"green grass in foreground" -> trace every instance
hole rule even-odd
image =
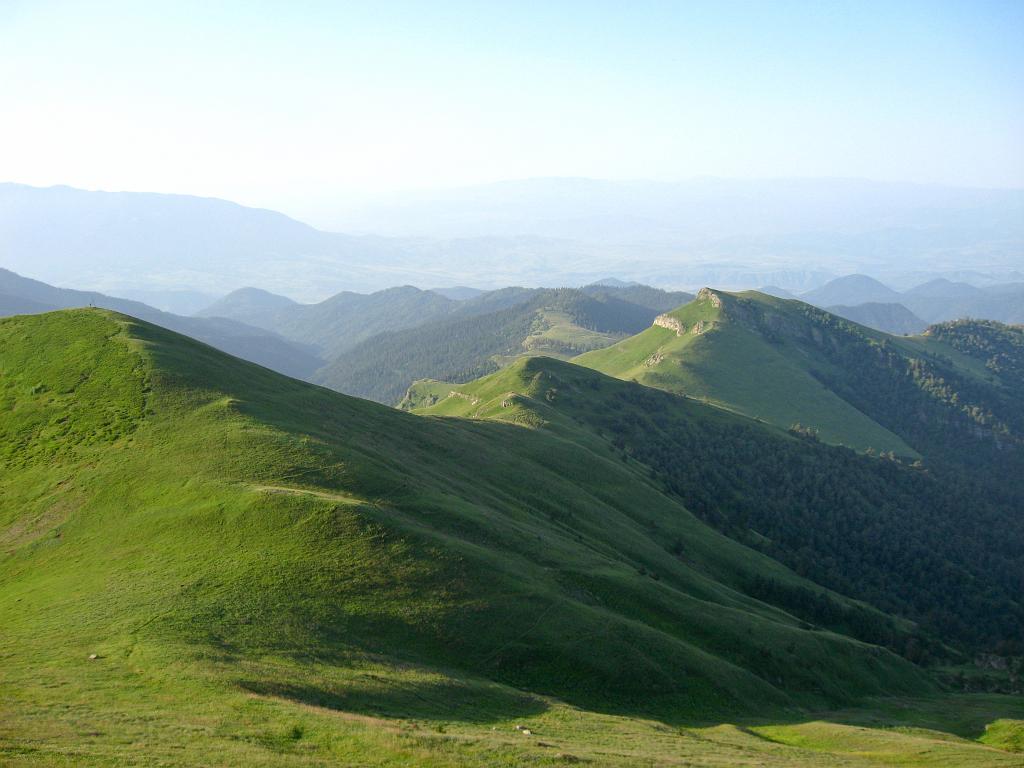
[[[416,417],[286,379],[158,329],[104,312],[81,310],[0,321],[0,760],[18,765],[555,765],[585,760],[597,765],[700,764],[869,765],[875,752],[918,764],[1013,765],[1021,756],[977,741],[1012,746],[1022,702],[998,697],[939,698],[923,673],[884,650],[816,629],[744,594],[739,587],[755,572],[799,584],[795,574],[705,527],[631,466],[610,455],[519,426]],[[833,717],[807,714],[863,701],[896,692],[911,712],[936,713],[922,726],[889,701]],[[884,719],[865,730],[845,722],[866,712]],[[677,538],[688,543],[685,562],[667,550]],[[966,703],[975,708],[968,721],[946,721]],[[889,729],[889,721],[939,734]]]
[[[487,681],[366,657],[327,664],[315,659],[236,656],[228,652],[198,654],[194,647],[155,643],[100,647],[101,657],[93,662],[81,655],[56,658],[41,652],[31,668],[6,675],[0,736],[0,765],[197,765],[496,766],[585,764],[607,766],[1020,766],[1024,701],[995,696],[972,695],[874,700],[852,710],[774,717],[679,721],[599,712],[570,706],[554,698],[525,693]]]

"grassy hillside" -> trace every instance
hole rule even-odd
[[[390,331],[368,339],[333,360],[313,377],[313,381],[346,393],[387,403],[397,403],[414,380],[425,378],[464,382],[496,370],[525,354],[542,354],[565,358],[610,345],[647,326],[658,312],[654,308],[617,298],[618,289],[605,289],[592,295],[572,288],[530,291],[525,294],[510,289],[463,302],[452,317],[403,330]],[[637,294],[647,303],[668,293],[647,289],[655,295]]]
[[[655,314],[693,298],[688,294],[635,285],[620,287],[595,285],[579,289],[547,290],[514,287],[479,293],[460,300],[406,285],[369,294],[342,292],[318,304],[302,304],[252,287],[235,291],[199,313],[206,319],[226,318],[253,325],[314,349],[328,362],[315,375],[305,370],[302,376],[343,392],[395,404],[413,380],[427,376],[465,381],[494,369],[527,352],[569,357],[608,345],[646,326]]]
[[[612,378],[570,363],[533,357],[483,379],[456,387],[423,381],[412,388],[405,404],[424,413],[536,424],[580,444],[601,443],[616,450],[624,460],[640,462],[667,489],[701,517],[730,536],[779,559],[816,582],[921,623],[930,638],[904,632],[869,614],[847,611],[813,594],[758,581],[748,591],[780,604],[808,620],[887,645],[916,660],[950,655],[934,642],[938,638],[968,651],[1024,652],[1024,607],[1019,598],[1020,573],[1024,572],[1024,524],[1017,513],[1024,499],[1009,483],[875,459],[751,421],[701,403]]]
[[[703,290],[696,301],[666,315],[676,328],[654,327],[609,348],[581,356],[576,362],[609,374],[708,401],[784,428],[798,424],[815,431],[822,441],[912,457],[921,453],[950,465],[973,461],[979,472],[989,465],[1019,466],[1024,427],[1024,411],[1014,377],[987,370],[983,360],[973,358],[940,339],[941,326],[924,336],[906,339],[876,332],[800,302],[783,300],[753,292],[733,294]],[[1022,330],[989,322],[984,333],[1020,338]]]
[[[506,424],[416,417],[287,379],[156,327],[96,309],[0,321],[0,645],[3,649],[0,755],[21,764],[392,765],[561,764],[583,760],[610,765],[762,762],[769,765],[861,764],[864,748],[917,761],[922,751],[966,764],[1009,765],[1017,756],[977,740],[999,718],[998,743],[1013,739],[1023,707],[1000,697],[960,699],[965,713],[957,719],[920,671],[884,650],[814,627],[744,592],[756,575],[798,588],[809,584],[772,561],[710,530],[650,480],[641,466],[621,459],[603,444],[579,445],[547,432]],[[829,715],[803,710],[885,693],[927,695]],[[859,726],[867,712],[875,725],[902,722],[920,727],[895,733]]]
[[[291,376],[306,378],[324,364],[311,347],[301,344],[292,343],[272,332],[231,319],[187,317],[159,310],[140,302],[108,296],[100,293],[59,288],[0,269],[0,317],[18,314],[33,314],[57,309],[92,306],[105,308],[131,315],[200,340],[226,352]]]
[[[893,451],[902,455],[917,455],[903,440],[842,399],[815,376],[804,351],[782,337],[769,339],[762,329],[751,326],[722,310],[740,299],[725,292],[704,292],[694,301],[666,315],[678,328],[653,326],[635,336],[606,349],[580,356],[575,362],[607,374],[706,401],[784,428],[800,423],[814,427],[825,442],[848,445],[861,450]],[[795,303],[751,292],[763,306],[780,309]]]

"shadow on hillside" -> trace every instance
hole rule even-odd
[[[473,613],[468,620],[446,615],[445,633],[431,627],[383,619],[364,623],[344,611],[344,602],[330,602],[338,612],[324,618],[315,595],[307,602],[317,609],[288,623],[295,626],[319,625],[313,645],[318,654],[346,640],[372,638],[372,650],[417,663],[440,664],[544,694],[595,712],[653,719],[676,727],[698,727],[733,721],[749,725],[794,724],[816,718],[793,710],[751,718],[766,711],[766,702],[721,701],[713,710],[698,675],[679,673],[673,678],[685,690],[657,697],[648,681],[662,682],[673,659],[674,636],[658,644],[633,631],[638,615],[626,592],[616,608],[582,626],[571,621],[589,610],[569,611],[577,602],[571,594],[558,592],[560,602],[527,600],[531,592],[509,580],[488,591],[498,571],[490,568],[469,572],[490,551],[513,562],[530,561],[537,547],[537,563],[550,570],[552,557],[540,543],[573,528],[552,515],[580,483],[589,487],[596,477],[611,509],[616,501],[633,507],[632,492],[659,493],[643,481],[632,484],[634,469],[617,462],[576,462],[590,455],[546,434],[499,422],[425,419],[311,386],[235,360],[151,326],[139,325],[132,333],[148,343],[155,359],[185,385],[229,396],[241,413],[301,440],[282,466],[308,486],[374,499],[411,516],[406,521],[392,515],[386,521],[409,544],[467,542],[460,581],[493,596],[494,613]],[[401,717],[486,723],[543,712],[548,706],[541,697],[479,683],[400,681],[350,683],[252,680],[237,683],[250,693],[367,716]],[[960,719],[958,696],[929,708],[914,703],[895,713],[888,706],[820,715],[831,722],[861,724],[869,716],[873,727],[920,726],[975,738],[993,718],[1012,716],[1002,704]],[[502,538],[486,524],[492,517],[471,518],[463,513],[469,504],[477,504],[495,519],[522,518],[520,538]],[[760,655],[750,662],[740,651],[726,659],[754,678],[764,674]],[[565,481],[550,487],[563,496],[547,495],[538,466]],[[436,502],[440,494],[466,502],[448,515]],[[815,701],[815,688],[811,685],[793,692],[797,701]],[[676,501],[669,501],[660,522],[668,528]],[[272,594],[265,615],[272,616],[281,609]],[[288,587],[291,594],[302,591],[302,581]],[[458,645],[444,643],[443,636],[460,638]],[[621,492],[612,481],[631,481]],[[661,584],[670,583],[674,561]],[[731,707],[748,715],[724,714]],[[617,631],[605,633],[601,621]],[[266,639],[253,637],[254,648]],[[431,562],[428,549],[420,561]]]
[[[922,741],[948,743],[952,760],[972,743],[978,748],[995,748],[1014,755],[1022,729],[1012,724],[1005,744],[979,742],[989,724],[1003,718],[1024,719],[1024,698],[993,695],[951,695],[922,698],[878,699],[864,702],[860,707],[828,712],[783,711],[761,716],[698,716],[677,708],[611,707],[582,707],[592,712],[657,722],[678,731],[680,736],[719,743],[730,749],[737,748],[737,735],[772,744],[817,749],[813,744],[827,742],[840,752],[880,748],[895,755],[909,754],[921,748]],[[369,675],[367,683],[349,681],[323,685],[255,680],[239,681],[239,688],[256,695],[329,710],[351,718],[419,721],[484,726],[543,714],[550,707],[544,699],[484,682],[447,680],[433,681],[397,681],[393,678]]]
[[[541,698],[482,683],[446,680],[422,682],[375,679],[373,684],[320,685],[259,680],[244,680],[237,683],[241,688],[256,695],[285,699],[293,702],[361,716],[402,719],[407,718],[436,721],[454,721],[482,724],[541,714],[549,708]]]

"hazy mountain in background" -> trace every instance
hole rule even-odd
[[[355,238],[322,232],[276,212],[246,207],[222,200],[178,195],[120,192],[90,192],[64,187],[39,188],[0,183],[0,249],[5,267],[48,281],[93,286],[106,291],[145,290],[196,290],[218,294],[236,287],[243,280],[269,286],[288,285],[302,291],[335,281],[358,285],[377,272],[373,261],[394,262],[394,254],[379,247],[375,238]]]
[[[256,287],[245,287],[234,291],[195,312],[196,317],[223,317],[238,320],[258,327],[273,328],[272,318],[278,313],[300,305],[292,299]]]
[[[19,296],[0,293],[0,317],[23,314],[36,314],[51,311],[54,307],[35,300]],[[0,280],[2,280],[4,275],[2,270],[0,270]]]
[[[904,295],[908,297],[935,298],[951,298],[958,299],[968,297],[978,297],[983,295],[983,291],[974,285],[964,282],[956,282],[943,278],[937,278],[905,291]]]
[[[846,306],[840,305],[827,307],[829,312],[868,327],[898,335],[916,334],[924,331],[928,324],[900,303],[892,303],[867,302],[856,306]]]
[[[757,288],[757,291],[761,293],[779,298],[790,299],[795,299],[797,298],[796,294],[777,286],[768,285]]]
[[[615,181],[579,178],[542,178],[407,195],[339,217],[335,223],[341,229],[391,235],[434,237],[504,236],[522,234],[604,244],[622,243],[677,246],[676,262],[760,265],[781,264],[847,272],[897,273],[921,270],[930,273],[963,268],[1012,270],[1021,268],[1021,246],[1024,241],[1024,191],[971,189],[850,179],[796,179],[740,180],[701,178],[681,182]],[[642,262],[649,253],[641,250],[636,254]],[[774,279],[746,284],[780,283]]]
[[[860,274],[855,274],[838,278],[817,289],[808,292],[800,296],[802,300],[817,306],[840,305],[854,305],[870,302],[891,302],[900,299],[900,294],[872,277]]]
[[[466,286],[453,286],[448,288],[431,288],[432,291],[452,300],[460,301],[475,298],[487,292],[485,290]]]
[[[141,302],[164,311],[182,315],[194,315],[221,297],[222,293],[207,292],[191,290],[166,290],[137,288],[116,291],[114,295],[118,297]]]
[[[1024,192],[1013,190],[975,190],[837,179],[748,181],[701,179],[681,183],[619,182],[582,179],[534,179],[426,195],[338,218],[338,225],[369,234],[357,236],[321,231],[279,213],[208,198],[128,192],[87,192],[66,187],[36,188],[13,184],[0,184],[0,258],[5,267],[45,281],[129,295],[142,290],[182,298],[184,291],[218,295],[250,284],[312,302],[342,291],[369,292],[396,285],[499,287],[503,285],[580,286],[608,277],[670,288],[693,288],[707,283],[737,289],[769,284],[794,292],[806,292],[843,273],[868,273],[902,287],[972,268],[980,281],[999,282],[1024,269]]]
[[[315,304],[301,304],[284,297],[254,288],[239,289],[200,312],[203,317],[229,317],[272,331],[295,342],[313,345],[329,360],[367,338],[383,331],[414,327],[450,314],[461,303],[436,293],[409,286],[403,286],[367,294],[343,292]]]
[[[970,318],[990,319],[1013,324],[1024,324],[1024,282],[989,286],[978,291],[974,290],[967,291],[960,295],[948,296],[932,296],[904,295],[899,301],[928,322],[938,322],[951,319]]]
[[[989,285],[982,288],[962,282],[955,282],[945,279],[936,279],[900,293],[867,275],[847,275],[799,296],[801,300],[877,329],[898,333],[910,332],[899,328],[923,329],[926,324],[966,318],[988,319],[1011,324],[1024,323],[1024,282]],[[901,305],[909,314],[892,309],[881,309],[879,305]]]
[[[678,182],[618,181],[584,178],[534,178],[445,190],[410,193],[339,217],[333,224],[341,229],[397,236],[445,237],[531,235],[587,241],[642,242],[678,242],[756,235],[786,235],[798,232],[878,232],[901,228],[952,232],[1009,231],[1019,238],[1024,228],[1019,216],[1024,207],[1024,192],[1016,190],[986,190],[837,178],[743,180],[705,177]]]

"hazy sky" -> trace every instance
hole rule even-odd
[[[42,185],[62,183],[89,188],[182,192],[224,197],[311,218],[364,195],[406,187],[445,186],[535,176],[675,179],[696,176],[851,176],[964,185],[1024,187],[1024,2],[886,0],[882,2],[596,2],[443,2],[219,2],[68,2],[0,0],[0,179]]]

